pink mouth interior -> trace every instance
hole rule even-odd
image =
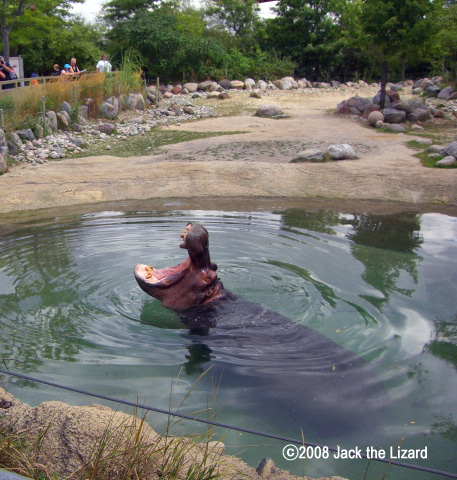
[[[157,283],[168,277],[179,273],[183,271],[187,266],[189,262],[187,260],[182,263],[178,265],[161,269],[157,269],[150,267],[152,270],[152,275],[148,279],[148,271],[145,269],[149,266],[142,264],[136,266],[135,272],[142,280],[148,283],[153,284]]]

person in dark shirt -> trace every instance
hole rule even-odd
[[[76,58],[71,58],[70,65],[70,73],[77,74],[81,73],[77,65],[76,64]]]
[[[61,72],[59,64],[54,64],[53,68],[53,72],[52,72],[51,76],[57,76],[61,75]]]
[[[5,77],[1,79],[7,81],[12,79],[10,74],[14,73],[14,79],[18,78],[17,77],[17,76],[14,72],[14,70],[9,63],[5,61],[3,56],[0,56],[0,71],[3,75]],[[16,86],[13,84],[2,85],[2,89],[8,89],[13,88]]]

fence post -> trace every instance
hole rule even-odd
[[[0,109],[0,125],[2,130],[5,131],[4,122],[4,116],[3,109]]]
[[[74,104],[76,108],[76,106],[78,101],[77,90],[77,85],[73,85],[74,100]]]
[[[46,137],[47,132],[46,117],[46,105],[45,96],[42,96],[41,100],[42,102],[42,114],[43,128],[44,134]]]
[[[158,105],[159,101],[159,77],[157,77],[156,80],[156,85],[155,100],[155,104]]]

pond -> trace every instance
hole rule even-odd
[[[457,403],[457,218],[437,213],[381,215],[289,208],[255,212],[184,210],[178,204],[174,210],[112,210],[68,216],[5,231],[0,235],[0,357],[16,359],[23,363],[8,363],[11,370],[121,399],[212,418],[225,423],[296,438],[333,447],[385,449],[427,449],[427,458],[403,461],[457,473]],[[249,302],[255,302],[287,319],[286,325],[254,331],[244,328],[243,310],[239,312],[241,323],[224,337],[189,331],[178,316],[141,291],[132,275],[135,263],[147,263],[159,268],[180,263],[187,253],[178,247],[182,230],[188,221],[204,224],[210,233],[210,252],[225,288]],[[339,475],[351,478],[363,478],[368,461],[333,459],[288,462],[282,458],[283,442],[216,428],[216,438],[222,438],[228,454],[236,454],[255,467],[267,455],[281,468],[311,476]],[[78,405],[104,402],[47,386],[3,376],[2,383],[24,402],[35,405],[43,401],[59,400]],[[344,372],[321,371],[320,366],[348,354],[358,360]],[[202,426],[180,421],[172,432],[180,435],[205,430]],[[159,433],[165,430],[167,419],[163,414],[148,414],[148,421]],[[411,473],[403,468],[391,466],[388,479],[411,478]],[[381,478],[387,466],[370,463],[367,478]],[[415,478],[442,478],[417,472]],[[284,333],[288,321],[293,327],[291,336]],[[318,333],[319,351],[314,348],[316,338],[308,333]],[[206,408],[214,404],[212,415]]]

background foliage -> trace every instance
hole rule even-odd
[[[25,9],[16,19],[9,37],[11,55],[23,55],[27,75],[33,72],[40,74],[50,73],[55,62],[62,65],[75,55],[80,67],[93,70],[103,51],[107,51],[112,64],[119,68],[126,52],[135,52],[142,70],[151,80],[157,76],[169,82],[229,78],[243,79],[247,77],[269,79],[292,75],[314,81],[337,80],[344,81],[362,79],[380,80],[382,62],[388,64],[388,80],[397,81],[403,77],[416,78],[438,74],[456,78],[457,72],[457,2],[453,0],[278,0],[273,18],[263,19],[259,17],[258,6],[253,0],[208,0],[197,10],[183,0],[162,1],[154,0],[107,0],[97,23],[93,24],[69,15],[69,2],[81,0],[39,0],[36,10]],[[12,9],[0,8],[0,21],[11,21]],[[4,0],[12,8],[17,0]]]

